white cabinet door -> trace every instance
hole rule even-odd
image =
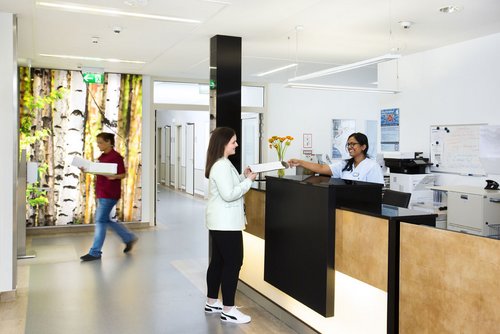
[[[448,192],[448,228],[452,230],[461,231],[469,233],[481,235],[483,234],[484,216],[484,196],[475,194],[454,192]]]

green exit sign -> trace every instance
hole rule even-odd
[[[96,73],[84,72],[83,75],[83,79],[85,83],[89,83],[102,84],[104,83],[104,73]]]

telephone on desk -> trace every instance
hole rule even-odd
[[[486,180],[487,184],[484,189],[494,190],[498,190],[499,188],[499,183],[493,180]]]

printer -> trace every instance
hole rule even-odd
[[[407,153],[389,154],[391,155],[384,154],[384,158],[385,166],[389,168],[391,173],[412,174],[425,174],[428,167],[432,165],[428,158],[423,158],[422,152],[416,152],[412,153]]]
[[[436,181],[436,175],[432,174],[427,174],[428,167],[432,165],[427,158],[423,158],[423,153],[419,152],[392,152],[388,153],[384,153],[384,162],[386,167],[390,168],[390,174],[389,189],[399,191],[411,193],[410,203],[410,207],[414,208],[416,206],[432,207],[434,202],[434,192],[428,188],[434,186]]]

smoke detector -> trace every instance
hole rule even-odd
[[[403,29],[409,29],[413,24],[413,22],[411,21],[399,21],[399,23]]]
[[[457,12],[461,10],[463,8],[461,7],[456,6],[448,5],[450,6],[446,6],[439,8],[439,11],[442,13],[449,14]]]

